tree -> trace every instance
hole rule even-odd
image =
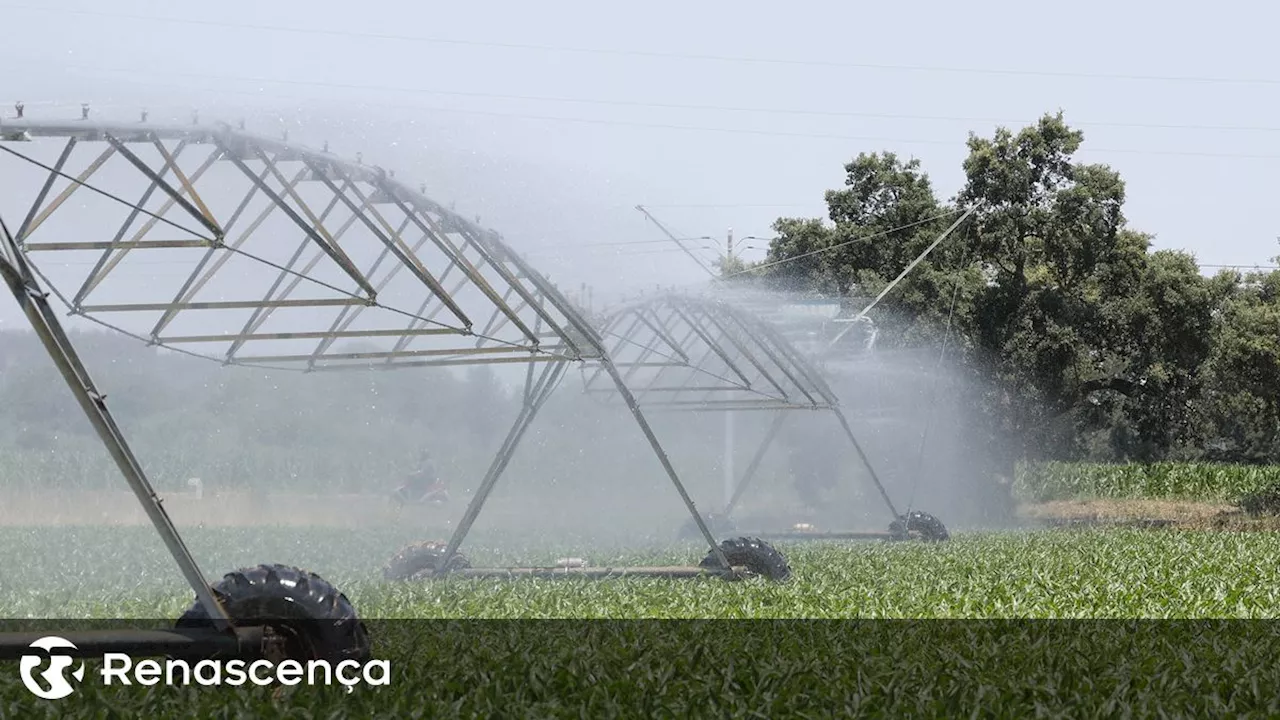
[[[990,271],[989,281],[975,300],[967,329],[979,357],[997,381],[987,409],[1004,416],[1006,429],[1023,440],[1026,455],[1079,451],[1078,422],[1096,419],[1096,414],[1077,412],[1098,393],[1132,393],[1132,347],[1122,333],[1115,305],[1126,303],[1141,276],[1150,237],[1126,229],[1123,215],[1124,185],[1118,174],[1107,166],[1076,163],[1072,159],[1084,138],[1058,115],[1048,115],[1016,134],[1002,127],[989,139],[969,136],[970,153],[964,164],[967,181],[957,200],[964,207],[978,206],[964,235],[978,258]]]
[[[773,224],[772,228],[776,237],[770,243],[766,258],[762,263],[767,269],[763,276],[765,284],[774,289],[786,292],[816,292],[832,295],[844,294],[830,271],[831,264],[827,257],[831,244],[832,231],[818,219],[780,218]]]
[[[953,210],[970,209],[974,212],[956,236],[944,242],[877,306],[878,346],[933,344],[950,323],[954,357],[971,371],[981,394],[973,400],[1002,435],[1017,438],[1021,449],[1007,459],[1082,456],[1137,460],[1195,456],[1207,436],[1259,456],[1280,411],[1280,386],[1271,375],[1279,281],[1257,280],[1247,293],[1226,277],[1203,278],[1192,255],[1171,251],[1151,252],[1152,236],[1128,227],[1123,212],[1126,186],[1114,168],[1075,159],[1085,137],[1058,112],[1016,132],[1000,127],[989,138],[970,134],[964,168],[966,183],[952,203]],[[845,166],[845,187],[825,193],[831,225],[816,219],[780,218],[770,252],[768,274],[774,286],[848,296],[877,294],[955,218],[937,198],[919,163],[882,153],[860,155]],[[1244,426],[1267,429],[1250,440]],[[1245,390],[1231,384],[1252,377]],[[1231,417],[1249,417],[1237,426]]]
[[[1123,354],[1128,362],[1121,375],[1131,380],[1126,390],[1116,401],[1117,412],[1108,431],[1108,452],[1113,459],[1151,461],[1163,459],[1200,440],[1194,410],[1202,395],[1201,371],[1211,352],[1215,308],[1222,302],[1224,286],[1202,277],[1194,258],[1186,253],[1165,250],[1149,254],[1141,271],[1134,292],[1109,304],[1106,309],[1108,323],[1124,341]]]
[[[920,162],[914,159],[904,162],[895,153],[861,154],[845,166],[846,177],[844,189],[828,191],[825,196],[830,218],[835,226],[832,240],[842,248],[832,254],[835,277],[844,287],[857,282],[859,273],[869,271],[884,280],[892,279],[936,237],[944,208],[936,197],[929,176],[921,170]]]
[[[765,264],[782,261],[770,275],[777,286],[790,290],[816,291],[839,296],[865,291],[866,286],[890,281],[933,239],[943,210],[918,160],[902,161],[895,153],[887,153],[861,154],[845,165],[845,187],[825,193],[831,227],[816,219],[780,219],[773,228],[778,237],[771,244]]]
[[[1280,461],[1280,443],[1276,434],[1280,426],[1280,271],[1266,274],[1256,273],[1242,278],[1236,273],[1221,273],[1213,283],[1212,295],[1218,300],[1211,335],[1211,351],[1204,368],[1204,396],[1198,408],[1209,458],[1255,463]]]

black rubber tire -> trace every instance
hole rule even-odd
[[[366,661],[371,658],[371,643],[366,627],[345,595],[316,574],[295,567],[275,564],[265,564],[228,573],[212,589],[234,622],[248,626],[265,625],[286,636],[286,656],[297,661],[322,660],[337,663],[345,660]],[[197,599],[175,624],[180,628],[211,627],[212,620]]]
[[[889,531],[893,536],[894,540],[908,540],[914,538],[918,538],[928,542],[940,542],[949,540],[949,534],[942,522],[930,514],[919,511],[912,511],[906,516],[901,516],[890,524]]]
[[[448,543],[437,541],[427,541],[409,545],[398,552],[383,570],[384,579],[391,581],[422,579],[438,570]],[[448,569],[453,570],[470,568],[470,562],[460,553],[455,553]]]
[[[736,525],[730,517],[716,513],[708,513],[703,516],[713,536],[718,536],[730,534],[736,531]],[[678,539],[685,540],[702,540],[703,536],[695,521],[691,517],[681,528]]]
[[[790,579],[791,571],[788,563],[783,554],[770,544],[757,538],[743,537],[723,541],[720,546],[731,566],[745,567],[754,575],[761,576],[776,582],[784,582]],[[720,562],[714,550],[709,552],[699,565],[704,568],[721,568]]]

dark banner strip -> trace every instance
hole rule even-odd
[[[24,686],[19,660],[0,662],[0,715],[7,717],[215,717],[641,717],[645,718],[734,717],[1273,717],[1279,714],[1280,623],[1269,621],[1042,620],[978,621],[714,621],[566,620],[476,621],[382,620],[365,622],[376,667],[348,666],[340,677],[302,666],[282,684],[273,667],[258,667],[260,683],[242,680],[225,655],[220,666],[174,666],[162,655],[143,667],[144,657],[73,660],[62,673],[85,668],[69,696],[42,700]],[[42,621],[0,622],[5,633],[49,634],[68,639],[173,628],[173,622]],[[57,649],[31,650],[32,676],[47,670]],[[343,636],[323,627],[299,625],[297,631]],[[103,682],[104,666],[116,673],[110,686]],[[138,683],[139,666],[145,679],[159,679],[148,687]]]

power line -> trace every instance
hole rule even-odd
[[[754,272],[802,259],[829,252],[862,241],[891,234],[898,231],[912,228],[932,222],[964,212],[966,216],[971,211],[963,208],[955,208],[914,222],[873,233],[858,236],[850,240],[815,250],[781,259],[764,263],[730,274],[725,277],[730,278],[745,274]]]
[[[575,243],[544,245],[538,247],[536,250],[566,248],[588,248],[653,244],[666,244],[672,242],[666,238],[661,240],[642,240],[620,241],[612,241],[588,243]],[[708,238],[696,237],[678,238],[689,241],[704,239]]]
[[[1250,270],[1275,270],[1280,269],[1280,265],[1259,264],[1253,263],[1223,264],[1195,263],[1200,268]],[[135,266],[184,266],[191,264],[187,261],[166,260],[162,261],[131,259],[121,265],[121,269],[125,269]],[[77,266],[86,266],[95,265],[96,261],[59,261],[49,264],[50,267]],[[618,255],[637,255],[657,253],[679,252],[680,248],[661,248],[663,249],[631,252],[619,252]],[[636,243],[664,243],[670,241],[660,240],[658,241],[636,241]],[[821,249],[810,254],[816,254],[830,250],[837,246]],[[566,247],[593,247],[588,244],[580,246],[551,246],[555,248]],[[788,262],[801,256],[781,260],[778,264]],[[539,250],[528,251],[529,255],[540,254]],[[762,265],[743,272],[759,269]],[[708,246],[704,246],[699,249],[713,249]],[[890,232],[903,228],[893,228]]]
[[[701,209],[705,208],[718,209],[725,208],[729,209],[750,208],[811,208],[817,205],[822,205],[822,201],[820,200],[815,203],[799,203],[781,204],[759,203],[685,204],[667,204],[643,203],[646,208],[686,209]],[[627,205],[627,209],[633,209],[633,205]]]
[[[675,252],[681,252],[681,248],[660,248],[655,249],[628,251],[615,251],[608,256],[619,257],[654,254],[661,254]],[[558,251],[543,252],[536,250],[532,250],[525,254],[531,257],[565,257],[565,253]],[[705,250],[709,250],[714,249],[709,246],[692,246],[696,249]]]
[[[1126,73],[1104,73],[994,68],[891,64],[787,58],[773,58],[695,53],[679,53],[624,49],[542,45],[529,43],[486,41],[443,37],[314,28],[301,28],[278,25],[241,23],[219,20],[208,20],[27,5],[6,3],[0,5],[0,9],[55,13],[80,16],[178,24],[229,29],[250,30],[373,40],[565,53],[733,63],[957,74],[972,74],[1004,76],[1076,78],[1082,79],[1215,84],[1280,85],[1280,79]]]
[[[594,125],[645,128],[727,134],[737,134],[804,139],[949,146],[954,147],[966,146],[967,140],[946,140],[934,138],[904,138],[765,130],[647,122],[490,111],[422,105],[361,101],[364,105],[373,106],[405,108],[436,113],[451,113],[512,119],[519,119]],[[1155,150],[1128,148],[1096,148],[1087,146],[1079,148],[1078,153],[1107,154],[1120,154],[1260,160],[1280,160],[1280,154],[1252,153],[1233,153],[1181,150]],[[261,94],[244,91],[222,91],[234,94],[250,95],[261,98]],[[142,83],[153,86],[165,86],[157,83]],[[272,95],[281,100],[281,95]]]
[[[142,74],[261,84],[272,84],[457,97],[640,108],[791,115],[825,117],[835,117],[968,123],[1031,124],[1036,120],[1007,118],[794,108],[717,105],[556,96],[514,94],[381,85],[368,85],[338,82],[221,75],[202,73],[157,71],[150,68],[107,68],[100,66],[81,66],[69,65],[64,68],[122,73],[133,77]],[[1280,126],[1248,126],[1076,120],[1071,125],[1139,129],[1161,129],[1230,132],[1280,132]]]

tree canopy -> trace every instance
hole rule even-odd
[[[918,345],[936,342],[949,323],[959,361],[983,389],[973,403],[995,432],[1016,441],[1016,459],[1162,460],[1203,459],[1252,463],[1280,461],[1280,274],[1224,272],[1207,278],[1189,252],[1152,249],[1152,235],[1128,225],[1124,213],[1126,185],[1115,169],[1076,158],[1085,137],[1058,112],[1016,131],[1000,127],[988,138],[970,133],[962,187],[951,200],[939,199],[921,163],[889,152],[861,154],[845,165],[845,187],[826,192],[827,218],[779,218],[774,225],[777,236],[754,278],[772,288],[868,298],[880,291],[966,210],[972,213],[873,312],[883,328],[881,344]]]

